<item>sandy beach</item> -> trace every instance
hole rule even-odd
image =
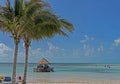
[[[81,81],[77,82],[71,81],[67,81],[69,82],[40,82],[42,83],[38,82],[40,83],[36,83],[30,82],[32,83],[26,83],[29,84],[120,84],[120,81]]]
[[[73,80],[59,81],[45,81],[41,80],[37,81],[35,80],[27,82],[27,84],[120,84],[120,80],[105,80],[107,79],[103,80],[94,79],[88,80],[89,79],[85,79],[83,80]]]

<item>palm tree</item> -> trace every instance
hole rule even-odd
[[[12,84],[13,84],[15,83],[16,71],[17,58],[18,54],[18,46],[20,42],[21,36],[21,35],[23,32],[22,25],[22,21],[21,23],[22,18],[21,18],[22,16],[23,7],[22,9],[22,3],[21,1],[23,0],[15,0],[15,3],[13,7],[12,6],[10,2],[10,0],[7,0],[6,4],[5,6],[1,6],[0,9],[0,27],[2,31],[10,33],[12,38],[14,39],[14,45],[15,43],[14,50],[14,55],[13,64],[12,79]]]
[[[43,10],[41,11],[37,12],[39,11],[37,11],[36,15],[35,15],[33,20],[31,20],[30,24],[32,24],[30,28],[30,29],[27,30],[23,37],[24,42],[25,46],[25,59],[24,72],[22,84],[26,84],[27,69],[28,61],[28,54],[30,45],[32,40],[40,40],[46,38],[50,38],[56,35],[57,34],[65,36],[67,36],[67,35],[64,31],[64,29],[70,32],[74,31],[73,30],[73,25],[65,20],[63,19],[59,19],[56,15],[52,13],[47,10],[48,11]]]
[[[18,46],[20,42],[20,40],[23,35],[26,30],[24,29],[26,25],[25,24],[25,23],[28,24],[24,21],[26,21],[26,18],[31,17],[32,17],[32,14],[33,16],[35,10],[38,9],[40,9],[43,5],[47,5],[45,4],[43,4],[41,0],[29,0],[29,1],[27,0],[25,5],[24,6],[24,1],[22,0],[15,0],[14,2],[14,6],[11,5],[10,0],[7,0],[6,5],[4,6],[0,6],[0,30],[4,31],[5,32],[10,33],[12,38],[14,39],[15,48],[14,49],[14,57],[13,64],[12,79],[12,84],[14,84],[15,83],[16,71],[17,58],[18,54]],[[36,3],[39,1],[41,1],[41,3]],[[29,22],[29,19],[27,19],[27,22]]]

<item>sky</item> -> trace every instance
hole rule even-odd
[[[119,6],[120,1],[118,0],[47,0],[50,4],[52,8],[53,11],[62,18],[66,19],[74,25],[74,32],[72,33],[67,32],[70,38],[66,38],[58,35],[51,39],[46,39],[38,41],[32,41],[30,48],[29,57],[29,63],[35,63],[39,61],[42,57],[44,57],[50,61],[52,63],[120,63],[120,4]],[[7,33],[0,32],[0,62],[13,62],[13,58],[14,46],[13,40],[10,36],[10,34],[5,34]],[[24,45],[22,39],[21,42],[19,46],[18,61],[18,62],[23,63],[24,61]],[[5,0],[0,0],[0,5],[4,5],[5,4]]]

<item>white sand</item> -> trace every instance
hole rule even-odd
[[[92,81],[94,80],[88,80],[80,81],[76,81],[72,80],[74,81],[70,80],[72,81],[68,81],[64,82],[66,81],[61,82],[63,81],[55,82],[46,82],[40,81],[42,82],[38,81],[40,82],[36,82],[26,83],[29,84],[120,84],[120,80],[108,80],[100,81],[96,80]]]

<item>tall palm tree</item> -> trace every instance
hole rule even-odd
[[[25,59],[24,72],[22,84],[26,84],[27,69],[28,61],[28,54],[30,45],[32,40],[40,40],[46,38],[50,38],[56,35],[57,34],[65,36],[67,36],[67,35],[64,31],[64,29],[70,32],[74,31],[73,30],[73,25],[65,20],[63,19],[59,19],[56,15],[52,13],[47,10],[47,11],[45,10],[41,10],[43,11],[40,11],[36,13],[35,14],[33,18],[30,23],[31,25],[29,30],[28,28],[26,32],[23,36],[23,38],[25,46]]]
[[[16,71],[17,58],[18,54],[18,46],[20,42],[20,40],[22,36],[26,30],[24,29],[27,23],[25,21],[29,22],[29,19],[25,19],[29,17],[29,18],[33,16],[32,15],[34,14],[34,11],[40,9],[43,5],[47,5],[45,4],[43,4],[41,0],[26,0],[26,4],[25,5],[23,0],[14,0],[14,5],[15,6],[11,5],[10,0],[7,0],[6,5],[4,6],[0,6],[0,29],[1,27],[0,31],[1,30],[5,32],[10,33],[12,38],[14,39],[15,48],[14,49],[14,57],[13,64],[12,79],[12,84],[14,84],[15,83]],[[39,1],[41,1],[41,3],[36,3]]]
[[[0,6],[0,26],[2,27],[0,27],[2,31],[10,33],[12,38],[14,39],[14,45],[15,43],[14,50],[14,55],[13,64],[12,79],[12,84],[13,84],[15,83],[16,71],[17,58],[18,54],[18,47],[21,37],[22,32],[23,34],[22,24],[21,20],[23,8],[22,7],[22,0],[15,0],[14,6],[11,5],[10,0],[7,0],[6,5],[4,6]]]

